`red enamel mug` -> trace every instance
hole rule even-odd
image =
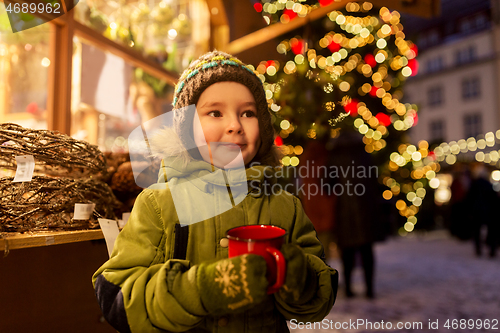
[[[226,234],[229,241],[228,248],[228,252],[229,258],[245,254],[256,254],[265,258],[267,266],[267,278],[270,284],[266,293],[271,294],[278,291],[285,281],[286,268],[286,264],[284,256],[279,250],[285,241],[286,230],[277,226],[271,225],[245,225],[228,230]]]

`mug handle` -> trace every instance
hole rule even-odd
[[[277,272],[276,273],[276,281],[273,285],[268,287],[267,294],[272,294],[278,291],[283,285],[285,281],[286,271],[286,262],[284,257],[282,253],[277,249],[272,247],[269,247],[265,250],[275,259]]]

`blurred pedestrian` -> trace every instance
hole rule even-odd
[[[375,256],[373,250],[373,246],[376,241],[383,240],[386,234],[386,227],[381,223],[380,214],[380,205],[379,201],[382,197],[378,190],[378,169],[373,163],[371,155],[366,152],[363,144],[357,133],[351,133],[347,132],[340,135],[331,154],[333,167],[338,169],[339,176],[334,185],[334,193],[337,197],[335,213],[335,225],[334,230],[335,240],[339,248],[343,265],[343,270],[346,296],[350,297],[354,296],[352,289],[352,273],[355,267],[356,255],[360,254],[364,275],[366,297],[375,298],[374,284],[375,266]]]
[[[471,182],[469,169],[464,165],[460,163],[455,164],[452,172],[453,180],[450,189],[451,193],[450,204],[450,223],[449,221],[450,232],[455,236],[462,240],[468,240],[472,238],[473,234],[473,229],[468,217],[470,207],[466,203],[466,198]]]
[[[496,254],[496,250],[498,242],[498,218],[494,211],[500,202],[498,196],[489,180],[488,172],[483,163],[472,164],[472,181],[468,192],[465,201],[469,208],[468,219],[472,226],[473,236],[476,256],[481,256],[483,244],[482,229],[483,225],[487,227],[487,231],[486,243],[490,249],[489,255],[493,258]]]
[[[304,209],[314,226],[318,237],[324,247],[326,259],[329,260],[335,256],[335,245],[333,237],[333,230],[335,223],[335,209],[337,197],[331,194],[331,187],[329,188],[328,172],[329,168],[328,162],[331,151],[327,150],[328,142],[327,138],[320,138],[309,142],[302,155],[300,167],[307,168],[307,172],[303,172],[299,182],[304,185],[304,191],[300,193],[302,202]]]

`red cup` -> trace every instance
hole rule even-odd
[[[267,278],[270,284],[266,293],[271,294],[278,291],[285,281],[286,267],[286,263],[283,254],[279,251],[285,240],[286,230],[277,226],[269,225],[247,225],[229,229],[226,234],[229,241],[228,250],[229,258],[245,254],[256,254],[262,256],[266,260],[267,268]]]

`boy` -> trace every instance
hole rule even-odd
[[[337,273],[322,261],[323,250],[310,221],[304,213],[299,200],[287,192],[271,193],[262,189],[271,181],[265,177],[265,171],[279,164],[272,125],[264,90],[260,79],[237,59],[225,53],[215,51],[204,55],[190,65],[181,77],[174,96],[174,130],[164,130],[151,141],[154,154],[164,156],[165,166],[161,171],[160,180],[168,178],[168,186],[146,189],[138,196],[127,225],[117,238],[112,256],[92,277],[99,303],[107,321],[121,332],[288,332],[286,320],[295,319],[302,322],[320,321],[328,314],[335,300],[338,280]],[[267,295],[266,262],[262,257],[252,254],[228,258],[226,231],[237,226],[253,224],[274,224],[287,230],[287,243],[281,249],[287,264],[285,284],[276,294]],[[219,202],[220,193],[227,193],[227,182],[219,182],[221,173],[232,179],[233,172],[237,173],[232,185],[253,184],[252,191],[230,209],[221,211],[206,202]],[[181,184],[188,186],[183,197],[188,201],[182,210],[174,203],[172,187]],[[197,215],[205,218],[199,222],[194,218],[188,227],[180,227],[180,216],[190,216]],[[196,114],[189,114],[184,107],[196,104]],[[246,169],[237,169],[243,163]],[[230,283],[232,288],[230,293],[227,288]]]

